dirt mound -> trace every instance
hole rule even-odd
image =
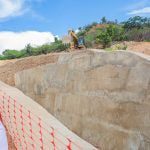
[[[14,62],[18,60],[16,59],[17,60],[14,59],[12,60],[0,60],[0,66],[7,64],[11,62]]]
[[[126,42],[127,48],[129,50],[142,53],[149,55],[150,55],[150,42]]]
[[[142,53],[148,55],[150,55],[150,42],[136,42],[132,41],[128,42],[126,41],[124,42],[118,42],[111,46],[112,50],[124,49],[137,52]]]
[[[52,53],[54,54],[42,55],[38,56],[34,56],[26,58],[13,60],[0,61],[0,80],[10,85],[14,86],[15,82],[14,84],[14,77],[15,73],[23,70],[32,68],[42,65],[50,63],[53,63],[57,61],[59,53]]]

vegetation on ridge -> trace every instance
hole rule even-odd
[[[63,51],[69,48],[69,45],[65,44],[64,45],[60,39],[59,41],[56,37],[55,39],[55,42],[49,44],[45,44],[41,46],[35,47],[33,47],[29,44],[23,49],[19,51],[15,50],[5,50],[2,54],[1,56],[0,54],[0,60],[10,59],[21,58],[30,56],[34,56],[38,55],[45,54],[52,52],[58,52]]]
[[[94,45],[99,45],[100,43],[103,47],[104,48],[110,47],[112,43],[119,41],[150,41],[150,18],[145,17],[145,18],[138,16],[134,16],[136,17],[129,18],[127,21],[119,23],[118,22],[117,20],[113,21],[106,21],[108,20],[104,17],[102,18],[100,23],[95,23],[95,22],[82,28],[79,28],[79,31],[78,36],[84,36],[86,45],[88,47],[94,47]]]

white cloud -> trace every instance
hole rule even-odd
[[[20,15],[24,13],[26,9],[24,7],[25,1],[23,0],[0,0],[0,19],[8,18],[9,17],[16,16]]]
[[[146,14],[150,14],[150,7],[143,7],[145,8],[134,10],[133,10],[127,14],[131,15],[137,15]]]
[[[3,50],[8,49],[14,49],[18,50],[23,49],[26,45],[30,43],[33,46],[37,46],[47,43],[54,42],[54,37],[52,33],[48,32],[29,31],[23,32],[15,32],[3,31],[1,32],[0,33],[0,52],[1,54]]]
[[[36,5],[36,3],[40,3],[44,1],[45,0],[0,0],[0,20],[15,16],[19,16],[24,14],[25,13],[29,11],[30,13],[31,9],[32,5],[31,6],[32,2]]]
[[[150,0],[141,0],[139,1],[135,2],[137,3],[131,3],[124,9],[128,11],[135,10],[146,7],[150,4],[149,1]]]

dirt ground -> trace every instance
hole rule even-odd
[[[150,55],[150,42],[126,42],[127,48],[127,50],[129,50],[142,53],[149,55]]]
[[[34,56],[21,59],[11,60],[0,61],[0,80],[12,86],[14,86],[15,82],[14,84],[14,77],[15,73],[16,73],[23,70],[32,68],[42,65],[50,63],[53,63],[57,61],[58,57],[58,55],[61,53],[50,53],[52,54],[44,55]]]
[[[0,60],[0,66],[4,65],[8,63],[17,61],[17,59],[13,59],[11,60]]]

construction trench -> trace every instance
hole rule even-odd
[[[16,148],[20,150],[23,149],[61,149],[76,150],[80,149],[89,150],[97,149],[108,150],[149,150],[150,148],[150,57],[145,55],[127,51],[106,52],[101,50],[85,50],[68,53],[59,53],[26,58],[7,63],[0,66],[0,97],[1,115],[6,128]]]

